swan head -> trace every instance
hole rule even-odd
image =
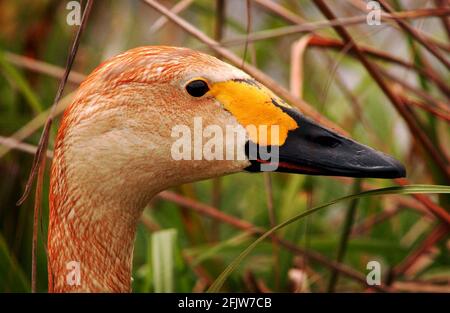
[[[266,170],[317,175],[328,175],[358,177],[393,178],[405,176],[405,168],[393,158],[327,129],[308,119],[246,73],[211,56],[185,48],[150,46],[130,50],[103,63],[81,85],[73,102],[65,111],[55,147],[55,162],[64,163],[68,183],[81,185],[95,182],[95,192],[106,195],[119,190],[121,194],[145,201],[153,194],[171,186],[241,171],[257,172]],[[128,194],[128,190],[133,190],[134,194]]]

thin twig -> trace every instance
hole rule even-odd
[[[54,101],[51,107],[49,116],[47,120],[39,142],[38,149],[35,156],[30,174],[22,197],[18,200],[17,205],[21,205],[25,201],[28,196],[37,173],[37,168],[41,164],[43,157],[43,151],[47,150],[48,141],[48,137],[51,125],[52,125],[54,113],[62,95],[66,83],[80,42],[82,32],[86,26],[87,20],[92,7],[93,2],[92,0],[88,0],[82,17],[81,24],[76,34],[67,62],[64,75],[60,82]],[[44,165],[45,167],[45,160]]]
[[[251,31],[252,23],[251,4],[250,0],[246,0],[246,11],[247,19],[246,36],[248,36]],[[249,43],[247,39],[244,44],[244,51],[242,59],[241,69],[245,70],[245,69],[246,57]]]
[[[32,292],[36,292],[37,270],[37,257],[38,223],[40,212],[42,193],[42,188],[45,170],[46,160],[46,153],[48,144],[50,127],[51,127],[54,112],[61,97],[69,75],[78,48],[82,33],[87,23],[87,20],[92,7],[93,2],[92,0],[88,0],[83,14],[80,27],[79,27],[68,58],[64,75],[60,82],[55,98],[51,108],[50,113],[41,136],[37,151],[34,158],[32,168],[25,189],[24,193],[17,203],[17,205],[21,205],[28,196],[36,176],[37,176],[34,209],[33,237],[32,244],[32,267],[31,280]]]
[[[193,2],[193,0],[181,0],[175,4],[171,9],[172,13],[179,14],[188,8]],[[156,20],[150,28],[150,33],[155,33],[165,26],[167,24],[168,20],[165,16],[162,16]]]
[[[28,57],[9,52],[5,52],[4,55],[6,60],[15,65],[30,70],[34,72],[42,73],[57,78],[62,79],[64,75],[64,68],[57,66],[41,61]],[[73,84],[80,84],[85,79],[85,75],[74,71],[71,71],[67,81]]]
[[[37,149],[37,147],[33,145],[21,142],[10,137],[6,137],[0,136],[0,145],[2,145],[9,148],[8,149],[8,150],[12,149],[11,150],[15,149],[23,151],[32,154],[36,153]],[[49,159],[53,157],[53,152],[48,150],[47,151],[46,155]]]
[[[282,17],[286,20],[291,22],[294,24],[298,24],[307,23],[304,19],[297,15],[293,13],[281,5],[271,0],[254,0],[257,4],[261,6],[265,9],[270,12],[272,12]]]
[[[327,21],[322,21],[310,22],[297,25],[284,27],[256,32],[249,34],[247,41],[252,42],[270,39],[274,39],[274,38],[303,33],[308,33],[331,27],[342,26],[349,26],[363,23],[367,23],[367,14],[350,17],[330,19]],[[400,12],[389,14],[384,13],[380,16],[382,20],[396,20],[418,18],[442,16],[450,15],[450,10],[434,9],[425,9],[427,13],[418,14],[418,11],[404,12]],[[246,36],[240,36],[221,42],[221,45],[226,46],[230,46],[243,44],[246,40]]]

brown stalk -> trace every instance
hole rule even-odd
[[[188,8],[193,2],[193,0],[181,0],[175,4],[171,9],[172,13],[179,14]],[[167,24],[168,20],[165,16],[162,16],[156,20],[151,27],[150,30],[151,33],[154,33],[158,31],[162,28]]]
[[[341,26],[334,26],[336,32],[340,35],[344,42],[351,44],[351,48],[364,66],[395,107],[405,120],[410,130],[416,137],[423,147],[425,151],[429,154],[449,182],[450,180],[450,170],[448,167],[448,162],[445,158],[436,148],[431,141],[418,124],[416,119],[412,116],[411,112],[406,109],[405,105],[397,95],[393,92],[389,86],[383,79],[378,67],[370,62],[359,48],[345,28]],[[333,13],[325,3],[323,0],[314,0],[314,2],[320,10],[328,19],[332,20],[336,18]]]
[[[298,24],[293,26],[289,26],[252,33],[248,35],[248,41],[252,42],[262,40],[271,39],[288,35],[300,34],[305,32],[309,33],[314,31],[331,27],[342,26],[348,26],[361,24],[367,22],[367,14],[336,19],[331,19],[327,21],[320,21]],[[381,15],[381,20],[396,20],[428,17],[445,16],[450,14],[450,10],[434,9],[430,9],[433,10],[424,15],[419,15],[411,14],[411,12],[398,12],[391,14],[387,14],[385,13]],[[244,36],[239,36],[229,40],[220,43],[224,46],[230,46],[245,43],[246,39]]]
[[[290,83],[290,91],[294,96],[303,100],[303,57],[306,51],[306,49],[310,40],[310,35],[306,35],[293,43],[291,46],[291,60]]]
[[[425,217],[431,220],[435,219],[435,216],[430,213],[423,204],[414,199],[400,197],[396,197],[391,200],[394,201],[394,205],[389,209],[385,209],[380,213],[369,216],[365,219],[357,224],[354,228],[352,232],[352,236],[357,236],[362,235],[367,233],[376,225],[388,220],[390,218],[402,211],[404,208],[412,209],[421,214]]]
[[[246,12],[247,18],[246,37],[251,31],[252,23],[251,4],[250,0],[246,0]],[[245,70],[244,67],[245,67],[246,59],[247,52],[249,43],[248,40],[246,40],[244,46],[244,51],[242,59],[241,69]]]
[[[368,233],[374,226],[383,222],[386,221],[399,213],[403,207],[397,205],[395,208],[388,211],[384,211],[378,214],[370,216],[363,221],[356,225],[352,231],[351,235],[354,236],[359,236]]]
[[[410,106],[415,106],[420,108],[434,115],[434,116],[447,122],[450,122],[450,112],[446,110],[444,111],[440,109],[436,109],[435,107],[427,105],[428,104],[423,103],[423,102],[408,98],[402,95],[398,95],[402,101],[406,104]]]
[[[394,286],[396,290],[403,292],[428,293],[450,293],[450,284],[443,285],[435,284],[431,284],[427,282],[421,281],[416,282],[402,281],[403,282],[398,281],[398,282],[393,283],[393,288]]]
[[[42,212],[41,207],[41,203],[43,183],[43,178],[45,171],[45,162],[47,158],[43,157],[40,162],[38,169],[38,181],[36,186],[34,208],[33,223],[32,246],[32,257],[31,280],[31,290],[34,294],[37,290],[37,250],[38,242],[39,222]]]
[[[28,57],[19,55],[14,53],[6,52],[4,54],[6,60],[15,65],[35,72],[47,74],[47,75],[61,79],[64,75],[64,69],[60,67]],[[68,82],[78,85],[85,79],[84,75],[80,73],[72,71],[68,78]]]
[[[225,0],[216,0],[216,15],[214,33],[214,37],[216,41],[221,41],[223,36],[224,31],[225,19],[225,12],[226,6]]]
[[[450,19],[447,17],[441,17],[441,20],[444,28],[447,34],[448,39],[450,42]],[[435,3],[437,7],[444,8],[450,8],[450,2],[449,4],[448,0],[434,0]]]
[[[420,256],[429,251],[431,247],[432,247],[442,239],[449,233],[450,229],[447,225],[440,225],[432,230],[430,234],[422,242],[418,248],[414,250],[399,264],[393,268],[390,274],[389,279],[391,283],[396,277],[403,275],[406,272],[416,263]]]
[[[303,18],[293,13],[281,5],[271,0],[254,0],[255,2],[256,3],[268,11],[276,14],[282,17],[286,20],[291,22],[294,24],[301,24],[306,22]]]
[[[427,93],[420,89],[415,87],[408,83],[403,79],[399,78],[385,70],[380,68],[380,73],[385,77],[407,90],[426,101],[432,106],[436,108],[438,108],[442,110],[448,110],[449,108],[449,104],[444,103],[438,100],[431,96]]]
[[[37,147],[33,145],[21,142],[10,137],[6,137],[0,136],[0,145],[7,147],[9,151],[10,150],[16,149],[22,151],[32,154],[36,153],[37,149]],[[47,151],[47,155],[46,153],[47,158],[52,158],[53,156],[53,152],[48,150]]]

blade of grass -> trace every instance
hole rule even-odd
[[[392,194],[410,194],[433,193],[450,193],[450,186],[434,185],[408,185],[410,186],[398,187],[390,187],[366,191],[355,194],[349,195],[336,199],[303,212],[279,224],[263,234],[238,256],[218,277],[208,290],[208,292],[219,292],[226,280],[240,264],[244,258],[248,256],[257,245],[266,238],[270,236],[275,232],[309,215],[339,202],[362,198],[364,197],[385,195]]]
[[[157,231],[153,233],[151,242],[152,260],[152,273],[154,288],[154,292],[174,292],[174,255],[177,233],[176,229],[169,229],[165,230]]]
[[[237,235],[226,240],[219,242],[203,252],[199,254],[192,259],[192,265],[195,266],[199,265],[206,260],[215,257],[221,251],[227,248],[235,246],[242,244],[250,239],[251,233],[247,232],[242,232]]]

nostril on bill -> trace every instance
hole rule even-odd
[[[334,148],[338,146],[341,143],[340,140],[335,138],[331,136],[319,136],[315,138],[314,141],[318,144],[325,147]]]

